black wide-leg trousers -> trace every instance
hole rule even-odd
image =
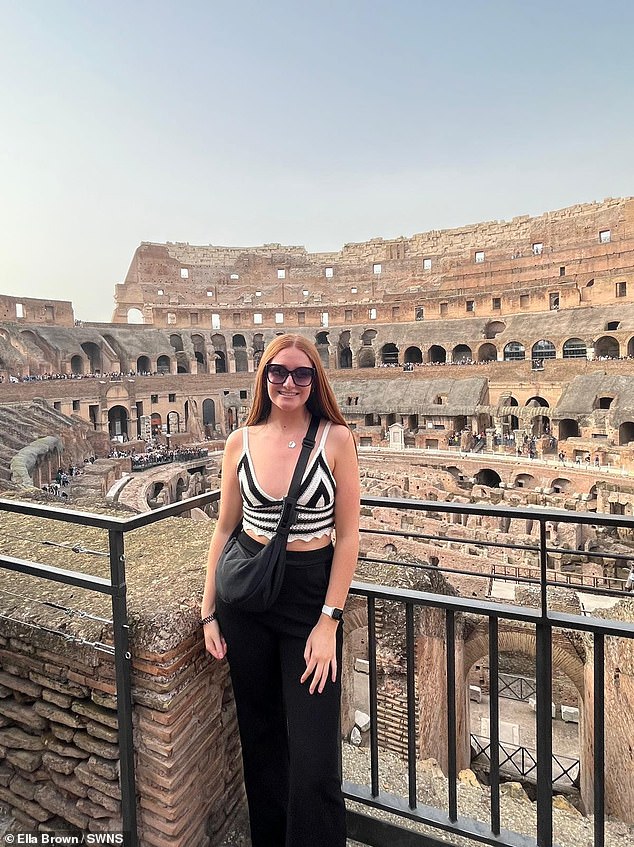
[[[245,613],[217,601],[217,611],[222,632],[225,638],[238,718],[253,847],[346,847],[345,808],[341,791],[339,720],[340,716],[341,682],[342,624],[337,629],[337,681],[328,680],[322,694],[309,694],[310,680],[299,684],[306,666],[304,652],[308,636],[319,618],[329,579],[333,549],[331,545],[319,550],[302,552],[288,551],[284,582],[278,599],[270,610],[261,614]],[[255,553],[262,547],[243,532],[238,541],[247,549]]]

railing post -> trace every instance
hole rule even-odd
[[[537,847],[551,847],[553,830],[552,817],[552,631],[548,616],[546,535],[545,519],[539,521],[540,535],[539,555],[540,559],[541,619],[536,625],[536,641],[537,731]]]
[[[109,544],[111,583],[114,589],[112,597],[113,628],[115,655],[115,671],[117,695],[117,707],[120,765],[120,780],[123,828],[126,847],[137,847],[138,842],[136,806],[136,792],[132,719],[131,655],[129,647],[129,629],[127,613],[124,544],[123,530],[109,530]]]

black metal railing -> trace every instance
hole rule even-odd
[[[507,742],[499,742],[499,766],[500,770],[513,777],[517,776],[531,780],[537,774],[537,751],[533,748],[511,744]],[[552,753],[552,778],[553,788],[559,785],[574,786],[578,783],[580,759]],[[490,763],[491,757],[491,745],[490,738],[471,733],[470,738],[473,751],[473,760],[477,761],[481,757]]]
[[[576,553],[547,545],[547,523],[553,521],[634,530],[634,518],[557,510],[519,508],[372,497],[362,497],[362,507],[395,510],[408,514],[423,513],[487,517],[537,522],[537,543],[525,544],[468,538],[469,545],[527,551],[536,556],[540,579],[515,574],[507,579],[539,587],[539,606],[534,608],[355,581],[350,593],[365,599],[367,608],[370,710],[370,784],[366,786],[344,782],[345,794],[348,799],[454,835],[501,847],[550,847],[553,843],[552,798],[552,646],[554,629],[589,634],[593,645],[593,778],[594,847],[605,847],[604,748],[604,661],[606,637],[634,639],[634,624],[555,611],[548,607],[548,588],[562,586],[549,575],[548,556],[552,553]],[[109,542],[110,579],[106,579],[5,556],[0,558],[0,568],[97,592],[111,597],[121,766],[122,821],[127,847],[138,846],[132,727],[131,660],[128,639],[124,538],[125,533],[220,499],[218,490],[130,518],[122,519],[0,499],[0,510],[107,530]],[[536,640],[537,819],[536,840],[502,829],[500,799],[499,676],[499,625],[508,621],[534,628]],[[489,713],[490,729],[490,818],[488,824],[459,816],[457,798],[457,728],[456,623],[465,614],[482,616],[487,620],[490,681]],[[416,722],[415,610],[419,607],[439,610],[444,614],[446,697],[447,810],[441,810],[418,802],[416,759],[418,746]],[[405,610],[405,636],[407,715],[407,797],[396,796],[381,789],[378,728],[377,605],[387,602],[401,604]],[[349,838],[380,847],[397,843],[414,847],[440,847],[448,842],[357,811],[348,810]],[[462,541],[457,536],[365,527],[363,532],[437,543]],[[624,593],[580,584],[576,591],[618,595]],[[421,564],[421,568],[458,574],[472,572]],[[597,552],[578,550],[579,556],[590,558]],[[363,557],[364,562],[394,561]],[[471,528],[461,526],[466,541]],[[608,554],[610,559],[627,558]],[[486,580],[488,574],[475,573]]]
[[[499,696],[504,698],[521,701],[527,701],[536,695],[536,679],[504,673],[498,674],[499,684]]]
[[[126,595],[127,591],[124,542],[125,533],[196,508],[201,508],[219,499],[219,490],[205,494],[126,519],[37,505],[30,503],[0,499],[0,512],[26,515],[105,530],[108,534],[109,579],[76,571],[67,570],[12,557],[0,556],[0,569],[32,576],[51,582],[67,584],[111,597],[114,656],[119,745],[122,828],[126,847],[137,847],[138,843],[132,712],[131,659]]]
[[[553,521],[634,531],[634,518],[556,510],[432,502],[364,496],[362,506],[446,515],[489,516],[506,522],[510,518],[537,524],[537,544],[523,545],[512,542],[469,540],[469,544],[528,551],[536,556],[540,579],[513,576],[513,581],[539,587],[539,605],[534,608],[354,581],[350,593],[367,599],[370,712],[370,786],[343,781],[346,799],[455,835],[470,838],[481,843],[509,847],[553,847],[552,788],[552,650],[554,629],[591,635],[593,650],[593,712],[593,847],[605,847],[605,788],[604,784],[605,696],[604,659],[606,637],[634,639],[634,624],[551,610],[548,603],[548,588],[562,586],[549,575],[548,558],[551,553],[575,553],[547,545],[547,523]],[[502,828],[500,800],[499,674],[499,625],[508,621],[529,626],[535,633],[536,673],[536,771],[537,818],[535,839]],[[490,677],[489,715],[490,729],[490,811],[488,824],[459,816],[457,800],[456,617],[463,614],[482,616],[488,621],[488,653]],[[445,617],[447,809],[441,810],[418,802],[415,733],[416,693],[414,680],[415,654],[412,622],[416,606],[442,610]],[[408,797],[396,796],[381,789],[377,715],[378,676],[377,669],[377,603],[394,602],[405,607],[407,625],[405,634],[408,758]],[[349,837],[377,847],[386,847],[395,843],[417,847],[439,847],[447,841],[386,820],[374,821],[368,816],[349,809]],[[386,530],[365,526],[363,533],[423,540],[461,543],[456,535],[433,535],[412,530]],[[623,592],[580,585],[576,591],[624,596]],[[465,575],[471,572],[422,564],[425,569]],[[579,557],[592,558],[592,551],[578,550]],[[395,562],[365,556],[366,562]],[[463,525],[465,540],[470,531]],[[485,578],[486,574],[473,571],[475,575]]]

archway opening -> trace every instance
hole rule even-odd
[[[141,310],[137,308],[130,308],[127,313],[127,324],[143,324],[144,322],[143,314]]]
[[[404,355],[404,363],[409,364],[421,364],[423,360],[422,352],[420,348],[416,346],[410,346],[405,349]]]
[[[398,347],[392,343],[386,343],[381,349],[381,360],[383,364],[389,366],[398,365],[399,353]]]
[[[127,440],[128,436],[128,412],[126,408],[120,405],[117,405],[108,410],[108,426],[110,439]]]
[[[492,362],[497,360],[497,349],[494,345],[490,344],[484,344],[479,348],[478,355],[478,362]]]
[[[594,343],[594,354],[595,358],[618,358],[620,354],[619,342],[611,336],[603,336]]]
[[[71,373],[74,375],[83,375],[84,365],[83,358],[79,355],[74,355],[71,359]]]
[[[494,488],[499,488],[501,478],[495,470],[488,468],[482,468],[476,473],[475,478],[477,484]]]
[[[468,363],[472,361],[472,350],[467,344],[461,344],[454,347],[452,354],[452,361],[457,364],[462,363]]]
[[[585,342],[578,338],[571,338],[564,342],[562,355],[564,359],[573,358],[587,358],[587,348]]]
[[[505,345],[503,353],[504,361],[517,361],[525,359],[525,349],[524,345],[517,341],[512,341]]]
[[[151,370],[151,365],[150,360],[148,356],[143,355],[137,358],[136,369],[137,374],[149,374]]]
[[[572,437],[580,437],[580,431],[578,422],[572,419],[562,419],[559,423],[559,440],[565,440]]]
[[[622,423],[619,427],[619,445],[622,446],[626,445],[634,441],[634,422],[630,421]]]
[[[157,360],[157,372],[164,375],[171,373],[171,361],[169,356],[165,355],[160,355]]]
[[[432,364],[442,364],[446,363],[447,357],[446,349],[441,346],[437,345],[432,345],[428,351],[428,362]]]

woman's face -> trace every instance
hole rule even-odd
[[[271,403],[282,411],[292,412],[305,405],[310,396],[312,384],[305,387],[295,385],[290,373],[283,384],[273,384],[267,379],[267,389]],[[299,367],[313,367],[311,360],[304,352],[297,348],[289,346],[276,354],[269,363],[284,366],[287,370],[291,371]]]

